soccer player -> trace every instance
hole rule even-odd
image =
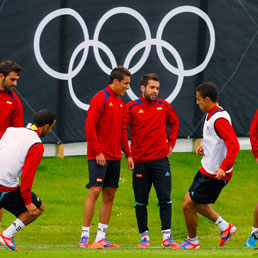
[[[13,90],[17,85],[20,75],[22,68],[20,65],[10,60],[5,60],[0,63],[0,111],[1,109],[0,116],[0,135],[10,126],[15,127],[24,127],[24,122],[23,107],[21,102],[17,95]],[[1,223],[4,209],[2,208],[0,211],[0,225]]]
[[[170,165],[168,159],[171,155],[176,141],[179,128],[179,120],[174,110],[170,104],[164,100],[157,98],[160,87],[160,82],[159,78],[156,74],[152,73],[143,75],[141,79],[141,87],[142,94],[140,99],[129,102],[126,106],[125,123],[130,127],[131,144],[131,148],[135,165],[133,173],[133,186],[136,205],[135,208],[138,227],[141,237],[141,241],[138,247],[147,247],[150,245],[149,230],[147,223],[147,209],[149,194],[153,183],[155,188],[159,202],[163,239],[162,246],[168,246],[172,247],[177,244],[172,240],[171,229],[172,202],[170,198],[171,190],[171,176]],[[169,126],[169,135],[167,138],[166,126]]]
[[[120,66],[113,69],[110,75],[110,84],[103,90],[99,92],[91,99],[85,126],[87,143],[87,150],[89,170],[89,183],[86,187],[90,189],[84,207],[84,220],[82,230],[81,239],[78,246],[84,248],[100,248],[119,247],[119,245],[111,244],[106,238],[106,234],[112,210],[113,203],[120,176],[120,162],[122,157],[121,148],[127,157],[129,169],[133,169],[133,160],[130,151],[128,141],[126,128],[123,124],[123,116],[125,108],[125,104],[118,96],[124,96],[125,91],[129,89],[131,74],[128,69]],[[97,233],[95,241],[89,246],[90,226],[95,210],[96,201],[102,191],[102,199],[99,214],[99,221]]]
[[[203,129],[203,139],[202,144],[197,148],[196,153],[203,156],[201,161],[202,166],[196,175],[193,182],[185,196],[185,200],[183,205],[183,209],[188,236],[186,240],[182,244],[178,245],[177,249],[196,249],[200,247],[197,234],[198,219],[197,214],[198,213],[214,222],[219,228],[221,232],[221,240],[218,246],[223,246],[237,230],[236,227],[224,220],[209,204],[215,202],[224,186],[228,184],[231,179],[233,171],[233,165],[240,148],[237,137],[231,124],[231,120],[229,114],[222,108],[217,105],[218,88],[210,82],[204,82],[197,87],[196,92],[196,97],[197,103],[202,111],[207,113]]]
[[[251,124],[249,134],[252,148],[252,152],[256,160],[257,165],[258,163],[258,108]],[[246,247],[255,247],[258,239],[258,204],[257,202],[254,214],[254,220],[251,234],[249,238],[245,244]]]
[[[37,168],[43,156],[44,148],[40,138],[45,136],[50,132],[55,125],[56,121],[56,116],[51,110],[41,110],[35,116],[33,124],[30,128],[19,128],[9,127],[3,135],[0,141],[0,207],[2,207],[18,218],[4,231],[0,235],[0,242],[7,248],[12,251],[20,251],[16,248],[13,237],[16,233],[39,217],[44,210],[44,205],[37,195],[31,192],[32,185]],[[21,175],[21,183],[19,186],[19,178]]]

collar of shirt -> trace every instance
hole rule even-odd
[[[111,88],[109,84],[106,88],[106,89],[111,96],[117,96],[117,95]]]
[[[40,135],[40,133],[38,127],[35,125],[30,125],[32,126],[28,129],[35,131],[38,135],[39,137]]]
[[[223,111],[223,110],[224,109],[219,106],[215,105],[214,107],[210,109],[207,113],[208,113],[207,120],[209,120],[213,114],[215,114],[218,110]]]
[[[157,99],[156,99],[153,101],[152,101],[145,99],[142,95],[140,99],[141,101],[141,102],[145,104],[146,105],[152,105],[157,102]]]

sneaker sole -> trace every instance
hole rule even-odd
[[[230,238],[237,232],[237,228],[236,227],[231,228],[234,229],[235,228],[235,231],[232,233],[230,235],[226,241],[222,244],[220,245],[221,247],[225,245],[225,244],[229,242]]]

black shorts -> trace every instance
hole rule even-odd
[[[3,208],[11,213],[17,217],[23,213],[27,211],[28,211],[25,205],[24,201],[21,196],[20,187],[15,190],[7,193],[0,193],[0,200],[1,198],[0,204],[0,208]],[[32,203],[39,209],[42,204],[42,202],[37,195],[32,192]]]
[[[189,190],[190,196],[193,201],[197,203],[206,204],[215,203],[220,193],[223,188],[229,181],[224,181],[209,177],[208,176],[203,174],[199,171],[198,171],[191,186]]]
[[[106,164],[105,166],[101,166],[96,163],[96,160],[90,160],[88,161],[89,167],[89,183],[85,186],[88,188],[95,186],[107,187],[118,188],[119,184],[120,172],[120,160],[114,161],[106,160]]]
[[[172,184],[171,177],[170,167],[169,162],[167,157],[163,158],[163,159],[151,162],[141,163],[135,163],[133,174],[133,186],[136,204],[137,205],[148,205],[149,194],[153,183],[159,201],[159,205],[169,204],[173,203],[170,198]]]

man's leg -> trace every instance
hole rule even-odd
[[[104,224],[108,224],[112,213],[113,202],[115,197],[115,194],[117,189],[115,188],[108,187],[104,187],[102,193],[102,201],[100,206],[99,221],[100,223]]]
[[[253,226],[254,228],[258,228],[258,204],[257,202],[254,214],[254,221]]]
[[[4,210],[2,207],[0,210],[0,226],[2,222],[2,220]]]
[[[170,199],[172,182],[171,181],[171,174],[169,162],[167,156],[166,158],[153,162],[148,163],[149,168],[153,171],[152,175],[153,181],[154,186],[156,191],[159,202],[160,211],[161,227],[163,237],[162,242],[162,246],[173,247],[177,245],[172,239],[171,230],[172,205],[172,200]]]
[[[190,197],[189,192],[187,192],[187,193],[185,196],[185,200],[183,205],[183,209],[185,220],[187,230],[189,238],[196,238],[197,236],[197,230],[198,222],[197,211],[196,211],[198,204],[192,201],[192,200]]]
[[[252,229],[251,234],[248,240],[246,241],[245,246],[246,247],[256,247],[256,245],[258,238],[258,204],[257,202],[256,207],[254,213],[254,220]]]
[[[16,247],[13,240],[14,235],[18,232],[23,228],[28,225],[35,220],[43,213],[44,209],[44,205],[40,199],[33,193],[32,194],[32,204],[36,206],[38,211],[37,214],[31,214],[26,208],[22,199],[21,198],[19,189],[16,190],[7,194],[6,195],[3,200],[4,202],[3,207],[7,210],[14,214],[17,218],[7,229],[0,234],[0,242],[8,248],[9,250],[14,251],[20,251]]]
[[[135,204],[135,210],[138,228],[139,232],[141,235],[141,243],[137,246],[140,247],[148,247],[150,244],[149,238],[148,223],[148,216],[147,209],[149,194],[152,184],[152,178],[150,172],[145,168],[145,164],[141,163],[137,163],[139,164],[135,164],[135,168],[133,172],[133,187],[136,206]]]
[[[83,226],[86,227],[90,227],[92,219],[94,215],[96,203],[100,193],[102,189],[102,187],[100,186],[94,186],[90,187],[88,196],[85,202],[84,209],[84,217]]]

